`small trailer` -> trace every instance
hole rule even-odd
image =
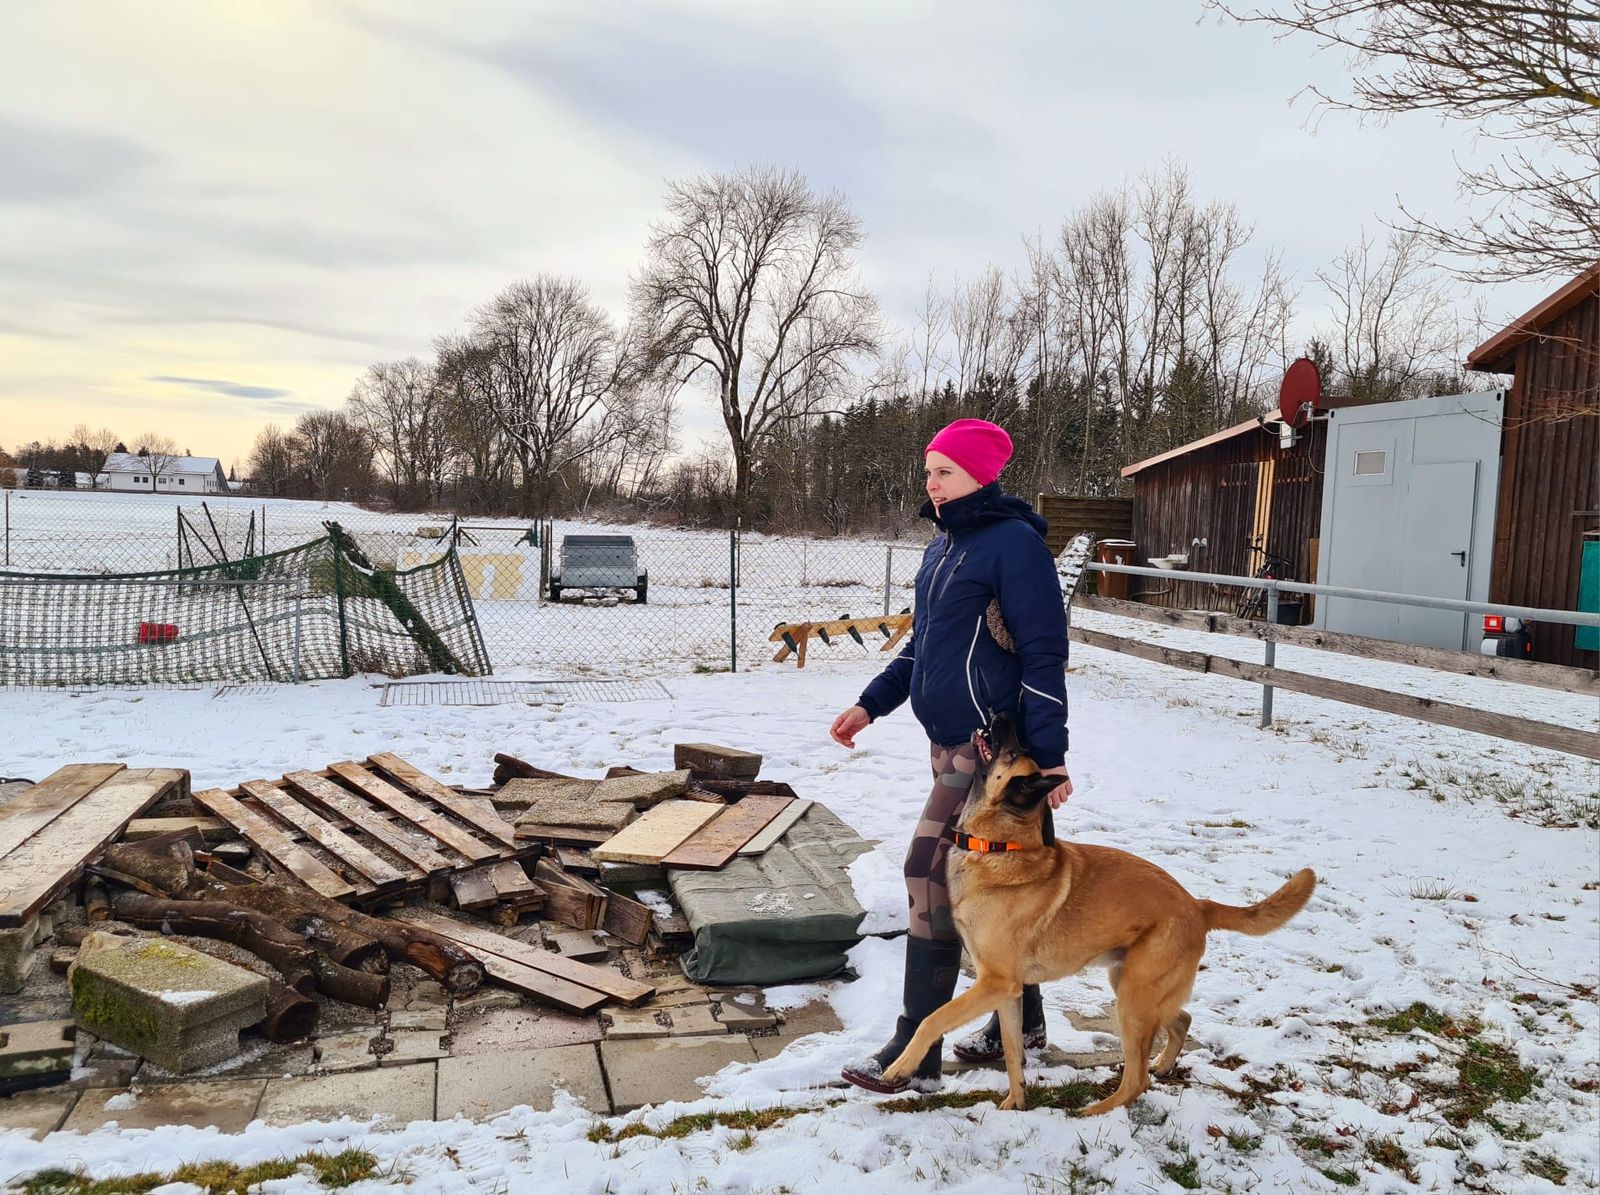
[[[638,569],[634,538],[626,535],[565,535],[562,540],[559,564],[550,577],[548,595],[550,602],[560,602],[565,592],[579,590],[588,592],[626,590],[634,592],[636,604],[646,604],[648,592],[648,571]]]

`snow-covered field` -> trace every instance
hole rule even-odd
[[[829,998],[846,1029],[803,1039],[769,1062],[729,1067],[710,1082],[705,1099],[611,1120],[659,1126],[686,1113],[787,1105],[806,1112],[750,1134],[717,1126],[676,1138],[591,1142],[597,1118],[570,1101],[545,1114],[519,1109],[488,1122],[309,1124],[227,1137],[188,1128],[0,1139],[0,1182],[50,1166],[84,1166],[95,1176],[166,1168],[218,1156],[240,1163],[354,1145],[376,1154],[382,1172],[418,1191],[1170,1191],[1558,1191],[1600,1186],[1600,838],[1581,821],[1600,796],[1594,764],[1281,692],[1275,730],[1256,729],[1258,689],[1076,646],[1069,683],[1075,796],[1057,822],[1064,836],[1126,848],[1162,864],[1196,894],[1237,902],[1259,899],[1301,865],[1317,869],[1320,886],[1303,915],[1267,939],[1215,934],[1192,999],[1194,1051],[1133,1108],[1087,1122],[1050,1110],[1002,1114],[991,1104],[890,1112],[873,1096],[832,1086],[840,1065],[883,1040],[899,994],[900,943],[870,936],[853,953],[860,979],[771,992],[775,1006]],[[384,708],[364,679],[212,696],[204,691],[0,692],[0,724],[11,729],[3,773],[40,775],[71,759],[190,767],[197,785],[230,784],[311,762],[392,750],[455,782],[486,783],[497,749],[580,775],[620,762],[667,767],[673,741],[708,739],[762,750],[766,774],[823,801],[879,846],[854,865],[853,878],[875,934],[905,926],[899,858],[926,791],[926,745],[907,710],[867,730],[852,754],[829,744],[825,727],[872,673],[858,649],[806,667],[666,678],[671,701],[604,705]],[[1595,702],[1324,657],[1329,674],[1459,699],[1466,692],[1488,707],[1592,728]],[[1098,972],[1046,986],[1051,1041],[1073,1052],[1107,1047],[1105,1037],[1072,1028],[1064,1014],[1102,1011],[1109,994]],[[1520,1099],[1462,1113],[1459,1078],[1471,1065]],[[1371,1024],[1417,1002],[1447,1017],[1416,1029]],[[1000,1071],[975,1071],[947,1081],[947,1090],[1001,1090]],[[1110,1078],[1111,1067],[1080,1073],[1029,1067],[1030,1083]],[[271,1190],[315,1190],[313,1180],[289,1179]],[[595,657],[596,672],[631,672]]]

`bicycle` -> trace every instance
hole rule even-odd
[[[1266,549],[1257,541],[1249,541],[1249,551],[1252,557],[1258,554],[1264,559],[1252,575],[1258,579],[1269,579],[1286,580],[1291,579],[1296,565],[1292,559],[1272,553]],[[1265,619],[1267,611],[1267,594],[1265,589],[1250,588],[1243,591],[1238,600],[1236,610],[1237,616],[1246,619]]]

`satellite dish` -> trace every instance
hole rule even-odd
[[[1321,395],[1321,381],[1319,369],[1310,358],[1302,357],[1293,361],[1286,371],[1280,390],[1279,413],[1285,424],[1293,428],[1303,427],[1308,423]]]

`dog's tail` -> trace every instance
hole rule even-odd
[[[1315,872],[1308,868],[1298,872],[1276,892],[1254,905],[1241,907],[1205,900],[1199,901],[1208,931],[1221,929],[1258,936],[1267,934],[1281,927],[1300,911],[1307,902],[1316,884]]]

